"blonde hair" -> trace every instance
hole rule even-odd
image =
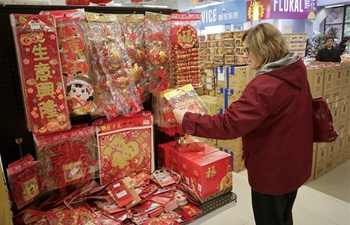
[[[266,23],[261,23],[254,27],[253,27],[246,31],[242,38],[242,41],[247,43],[249,47],[250,52],[252,53],[255,60],[255,64],[251,66],[257,70],[266,64],[272,62],[276,61],[284,57],[290,53],[285,38],[281,33],[274,25]]]

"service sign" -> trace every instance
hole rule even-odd
[[[191,12],[201,12],[201,28],[203,28],[209,26],[222,25],[227,24],[238,23],[242,23],[246,21],[247,9],[247,7],[246,0],[234,0],[236,1],[225,2],[227,3],[215,5],[202,8],[195,9],[191,9],[190,13]]]
[[[259,4],[263,9],[263,14],[262,19],[316,19],[317,0],[262,0],[260,1],[256,1],[255,4]],[[254,3],[253,1],[247,1],[247,10]],[[248,22],[250,20],[247,15]]]

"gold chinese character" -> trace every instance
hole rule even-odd
[[[38,61],[49,60],[49,57],[47,55],[47,47],[42,47],[41,43],[38,43],[38,45],[36,45],[33,47],[32,52],[37,58],[32,59],[35,61]]]
[[[36,87],[38,91],[37,96],[40,99],[38,100],[42,100],[45,96],[49,96],[55,99],[55,97],[54,84],[51,82],[47,82],[45,83],[40,83],[36,84]]]
[[[216,175],[216,171],[215,166],[211,166],[213,167],[209,167],[207,173],[206,171],[206,176],[207,178],[214,177]]]
[[[48,118],[56,117],[58,115],[56,110],[57,104],[55,104],[53,100],[49,100],[45,102],[42,102],[38,104],[40,113],[41,119],[44,119],[44,115],[47,115]]]
[[[44,63],[44,64],[40,62],[39,64],[34,66],[34,70],[36,75],[36,80],[41,80],[39,81],[44,82],[48,81],[49,78],[52,78],[49,64],[48,63]]]
[[[80,39],[74,39],[76,38],[69,40],[66,42],[68,45],[70,49],[73,53],[78,53],[80,51],[79,40]]]

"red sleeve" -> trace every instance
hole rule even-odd
[[[222,115],[218,114],[213,116],[187,112],[184,116],[182,124],[182,129],[185,133],[201,137],[219,139],[234,139],[243,136],[257,127],[268,117],[270,113],[271,99],[268,93],[263,88],[250,85],[245,90],[240,98],[229,106]]]

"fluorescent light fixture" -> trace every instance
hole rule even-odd
[[[224,2],[217,2],[213,3],[209,3],[201,5],[198,5],[194,6],[195,9],[202,8],[210,6],[219,5],[217,4],[221,4]]]
[[[332,8],[344,6],[344,4],[334,4],[336,5],[330,5],[324,7],[326,8]]]
[[[122,6],[122,4],[120,3],[114,3],[113,6]]]
[[[168,8],[168,6],[164,5],[143,5],[144,7],[151,8]]]

